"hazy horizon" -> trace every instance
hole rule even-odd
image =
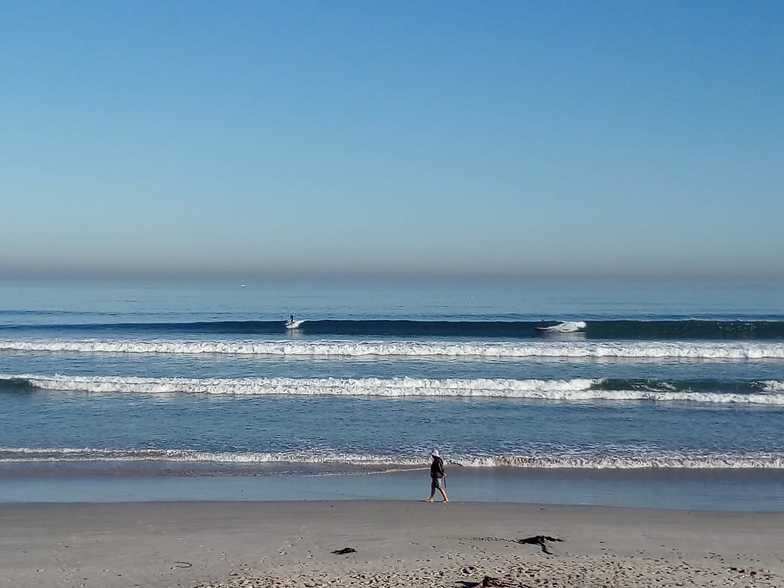
[[[0,94],[4,141],[0,145],[2,213],[0,220],[0,279],[196,279],[211,280],[388,279],[687,278],[744,280],[784,278],[784,38],[780,35],[784,4],[776,2],[608,3],[600,4],[497,2],[367,4],[347,1],[328,5],[238,2],[229,9],[201,2],[131,5],[117,2],[41,3],[8,5],[0,26],[0,63],[8,91]]]

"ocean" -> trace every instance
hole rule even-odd
[[[428,454],[435,447],[445,456],[453,499],[743,510],[784,510],[784,284],[777,282],[567,280],[415,282],[347,281],[339,282],[238,283],[0,282],[0,501],[111,501],[115,500],[421,498],[427,489]],[[539,330],[562,321],[584,321],[585,329],[567,334]],[[304,323],[288,331],[284,323],[291,313]]]

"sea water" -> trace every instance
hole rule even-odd
[[[529,281],[507,282],[446,282],[132,283],[0,282],[0,500],[63,500],[417,498],[426,490],[428,454],[436,446],[446,458],[453,498],[784,511],[784,288],[780,282]],[[587,323],[580,333],[547,333],[536,328],[568,320]],[[306,321],[296,330],[286,330],[284,323],[290,314]]]

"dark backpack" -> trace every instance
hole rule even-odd
[[[433,462],[431,465],[431,476],[436,477],[444,477],[444,463],[442,457],[434,457]]]

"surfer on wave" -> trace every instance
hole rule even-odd
[[[291,314],[289,320],[285,322],[285,327],[290,330],[293,330],[298,328],[304,321],[302,320],[295,320],[293,314]]]

